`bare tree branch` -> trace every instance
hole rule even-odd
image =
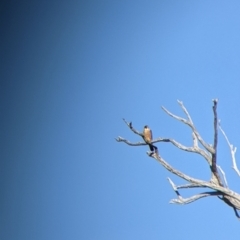
[[[222,169],[221,166],[217,165],[217,167],[220,171],[223,177],[224,181],[226,187],[228,188],[228,185],[225,173]]]
[[[213,99],[213,104],[214,126],[214,138],[212,146],[204,141],[196,129],[190,115],[185,107],[181,101],[177,101],[185,114],[187,119],[177,116],[173,114],[163,107],[162,108],[168,115],[185,124],[189,126],[192,130],[193,146],[189,147],[185,146],[173,139],[167,138],[158,138],[150,142],[152,144],[164,142],[170,142],[174,146],[181,150],[195,153],[199,154],[206,160],[209,165],[211,172],[212,176],[210,181],[208,181],[197,179],[188,175],[183,172],[178,170],[173,167],[159,155],[157,148],[153,145],[157,150],[153,152],[147,152],[148,155],[156,160],[165,168],[170,172],[185,180],[188,184],[180,185],[175,185],[172,180],[168,178],[170,184],[178,197],[178,198],[170,201],[170,203],[184,204],[188,204],[205,197],[216,196],[222,201],[234,209],[235,215],[240,218],[238,214],[237,210],[240,210],[240,194],[237,193],[228,188],[228,186],[225,173],[220,166],[217,165],[217,155],[218,133],[218,125],[226,140],[230,148],[232,158],[233,162],[233,167],[240,177],[240,172],[237,167],[236,162],[235,156],[236,150],[230,143],[225,133],[218,122],[217,113],[217,99]],[[196,194],[188,198],[183,198],[179,192],[180,189],[188,189],[191,188],[207,188],[213,190]],[[128,145],[133,146],[140,146],[149,145],[148,143],[142,142],[133,143],[119,136],[115,141],[122,142]],[[134,133],[142,137],[144,137],[142,133],[133,128],[132,123],[128,123],[125,119],[123,119],[126,124],[130,129]],[[225,185],[222,182],[218,170],[220,171],[223,177]],[[198,145],[198,141],[200,142],[204,149],[200,148]]]
[[[210,165],[211,161],[211,156],[208,155],[207,152],[197,146],[189,147],[187,147],[185,146],[173,139],[163,138],[158,138],[154,140],[152,140],[152,143],[165,142],[169,142],[173,144],[175,146],[181,150],[189,152],[191,152],[199,154],[205,158]],[[141,142],[133,143],[125,139],[120,136],[117,138],[114,139],[119,142],[123,142],[131,146],[141,146],[148,145],[147,143],[143,142]]]
[[[123,117],[123,120],[125,123],[130,129],[132,131],[136,134],[142,137],[143,137],[143,134],[135,129],[134,127],[133,129],[132,122],[130,122],[128,123]]]
[[[217,100],[213,100],[214,106],[213,105],[214,119],[214,146],[213,144],[214,152],[212,154],[212,170],[213,172],[217,172],[216,162],[217,154],[217,141],[218,137],[217,124],[217,114],[216,110],[217,106]]]
[[[188,204],[193,202],[201,198],[211,196],[215,196],[222,195],[222,193],[217,191],[205,192],[199,194],[193,195],[194,196],[188,198],[184,198],[182,197],[177,189],[179,189],[180,188],[176,186],[170,178],[168,178],[169,181],[173,189],[177,195],[178,197],[178,199],[173,199],[169,202],[171,203],[182,204]],[[196,185],[194,185],[189,185],[189,187],[200,187]]]
[[[114,139],[119,142],[123,142],[131,146],[139,146],[148,145],[144,142],[131,143],[130,141],[129,141],[119,136],[120,137]]]
[[[198,141],[196,136],[194,132],[192,133],[193,143],[194,148],[198,148]]]
[[[170,203],[174,204],[172,203],[179,204],[188,204],[205,197],[214,196],[221,195],[221,193],[217,192],[204,192],[199,194],[198,194],[191,196],[193,197],[185,198],[180,197],[177,199],[172,199],[170,202]]]
[[[237,209],[240,209],[240,199],[240,194],[237,193],[231,190],[221,186],[214,183],[201,180],[191,177],[174,168],[163,159],[163,158],[156,154],[150,155],[159,162],[170,172],[193,184],[196,184],[202,187],[206,187],[216,191],[218,191],[222,193],[222,195],[226,195],[235,199],[235,201],[238,201],[239,203],[236,205],[238,205]]]
[[[232,145],[229,140],[227,136],[223,130],[220,124],[220,120],[219,119],[218,126],[220,130],[224,136],[227,142],[230,149],[230,150],[232,161],[233,166],[232,167],[236,172],[238,175],[239,176],[240,176],[240,172],[237,166],[235,156],[237,149],[237,148]]]
[[[162,105],[162,109],[170,116],[182,122],[190,127],[201,144],[205,149],[211,153],[214,153],[214,149],[208,144],[204,141],[203,140],[193,124],[189,114],[181,101],[178,101],[178,102],[185,113],[190,120],[188,121],[185,119],[180,117],[173,114],[164,107]]]
[[[238,213],[236,208],[234,207],[233,207],[235,214],[238,219],[240,219],[240,217]]]
[[[178,103],[181,107],[188,119],[191,124],[193,125],[193,122],[190,115],[187,110],[183,104],[183,102],[178,100],[177,101]]]
[[[179,185],[175,187],[178,189],[182,189],[197,188],[203,188],[205,187],[198,184],[186,184],[184,185]]]
[[[212,152],[212,163],[210,167],[211,167],[212,171],[212,181],[217,181],[220,186],[224,186],[223,185],[220,178],[218,171],[216,161],[217,163],[217,148],[218,138],[218,134],[217,121],[218,123],[217,117],[217,113],[216,108],[217,110],[217,104],[218,100],[217,99],[213,99],[213,103],[214,103],[213,107],[214,119],[214,145],[213,143],[214,152]]]

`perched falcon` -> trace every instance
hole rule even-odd
[[[150,128],[146,125],[145,124],[143,131],[143,138],[146,143],[149,144],[149,147],[151,151],[154,151],[154,148],[152,144],[151,145],[152,137],[152,132]]]

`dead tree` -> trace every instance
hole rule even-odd
[[[168,115],[190,127],[192,131],[193,145],[190,147],[185,146],[173,139],[167,138],[159,138],[152,140],[152,144],[154,147],[154,152],[147,152],[148,156],[153,158],[159,162],[162,166],[172,173],[183,179],[187,182],[185,185],[175,185],[172,180],[168,178],[169,182],[178,197],[170,201],[170,203],[181,204],[188,204],[205,197],[215,196],[233,209],[237,218],[240,219],[240,217],[237,210],[240,210],[240,194],[229,189],[224,171],[217,164],[217,155],[218,133],[218,129],[222,132],[229,146],[232,160],[233,168],[240,177],[240,171],[238,170],[235,157],[236,149],[229,141],[225,133],[221,127],[217,117],[217,106],[218,100],[214,98],[213,103],[214,129],[214,141],[212,145],[205,142],[197,130],[187,110],[181,101],[178,102],[183,111],[186,116],[186,119],[173,114],[163,107],[162,108]],[[172,144],[179,149],[185,151],[199,154],[207,161],[211,173],[211,177],[209,181],[206,181],[192,177],[176,169],[160,156],[156,146],[158,142],[167,142]],[[188,198],[183,198],[179,192],[179,189],[186,189],[189,188],[207,188],[208,191],[201,192]],[[116,141],[125,143],[131,146],[137,146],[148,145],[144,142],[133,143],[119,136]],[[131,121],[129,123],[124,119],[123,119],[126,124],[133,133],[143,137],[143,134],[134,128]],[[220,177],[219,171],[221,173]]]

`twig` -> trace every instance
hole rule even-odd
[[[170,178],[167,178],[173,189],[180,199],[181,198],[182,198],[180,194],[177,189],[177,188]]]
[[[193,125],[193,122],[190,115],[184,105],[182,101],[178,100],[177,101],[178,103],[181,107],[188,119],[191,124]]]
[[[142,137],[143,137],[143,134],[135,129],[134,127],[133,129],[132,122],[130,122],[128,123],[123,117],[123,120],[125,123],[130,129],[132,131],[136,134]]]
[[[240,172],[237,166],[235,155],[237,150],[237,148],[232,145],[229,140],[226,134],[222,128],[220,124],[220,120],[219,119],[218,126],[219,128],[225,138],[230,149],[230,150],[232,161],[233,166],[232,167],[236,172],[238,175],[239,176],[240,176]]]
[[[228,189],[228,185],[225,173],[219,165],[217,165],[217,167],[220,171],[223,177],[224,181],[225,184]]]
[[[119,137],[114,139],[118,142],[123,142],[131,146],[140,146],[149,145],[147,143],[143,142],[132,143],[129,141],[119,136]]]
[[[196,188],[203,188],[205,187],[198,184],[186,184],[184,185],[180,185],[176,186],[177,189],[181,189]]]
[[[240,217],[238,213],[236,208],[234,207],[233,207],[235,214],[238,219],[240,219]]]
[[[204,192],[199,194],[198,194],[191,196],[193,197],[186,198],[182,198],[182,197],[177,199],[173,199],[169,202],[171,203],[174,204],[172,203],[179,204],[188,204],[205,197],[213,196],[217,196],[222,194],[219,192]]]

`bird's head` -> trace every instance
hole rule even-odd
[[[145,125],[144,127],[145,129],[148,128],[148,125]]]

